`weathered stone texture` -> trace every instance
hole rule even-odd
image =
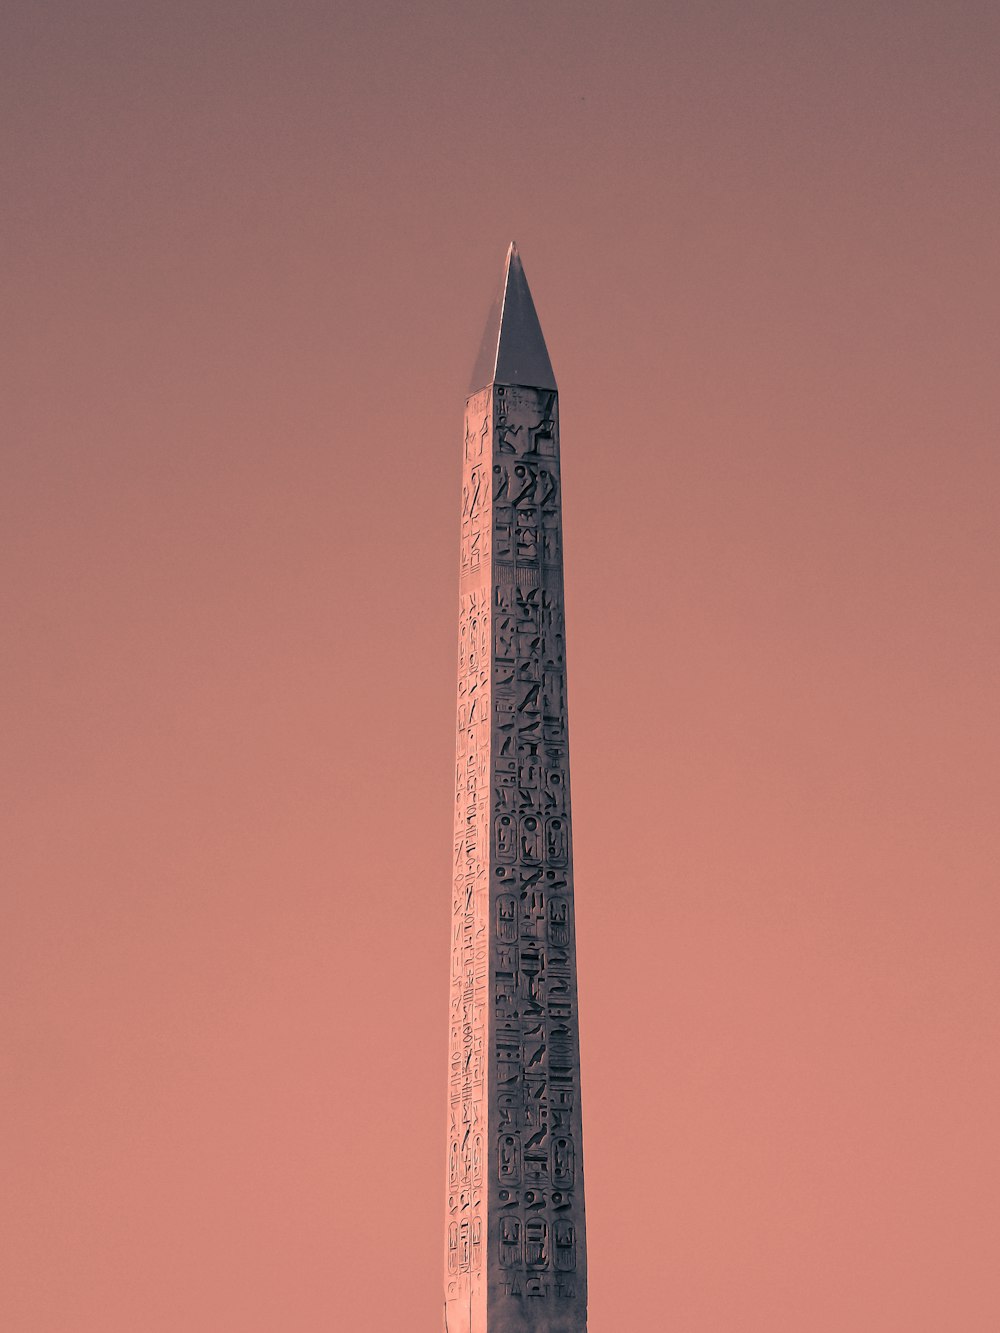
[[[558,410],[556,389],[492,383],[469,398],[466,415],[461,554],[459,675],[450,1031],[448,1176],[446,1236],[446,1333],[584,1333],[586,1326],[586,1263],[567,714]]]

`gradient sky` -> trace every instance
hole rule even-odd
[[[988,0],[545,4],[5,0],[0,21],[2,816],[0,895],[0,1328],[18,1333],[440,1333],[447,994],[461,421],[466,382],[509,239],[518,240],[561,388],[592,1333],[994,1333],[1000,1328],[998,666],[1000,443],[1000,8]]]

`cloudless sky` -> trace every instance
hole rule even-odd
[[[508,241],[518,240],[561,390],[592,1333],[994,1333],[1000,1325],[998,810],[1000,8],[983,0],[496,4],[6,0],[0,20],[0,603],[0,1327],[13,1333],[440,1333],[442,1296],[447,988],[461,426],[465,387]]]

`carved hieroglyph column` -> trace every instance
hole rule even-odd
[[[555,379],[516,247],[512,245],[470,388],[465,423],[461,548],[459,662],[451,988],[445,1300],[446,1333],[583,1333],[586,1328],[586,1261],[567,713],[558,406]]]

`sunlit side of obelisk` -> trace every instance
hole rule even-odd
[[[452,918],[445,1296],[445,1333],[584,1333],[587,1289],[566,679],[558,397],[555,378],[516,247],[512,243],[471,382],[465,417],[462,503],[454,876]]]

